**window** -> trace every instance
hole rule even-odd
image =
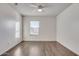
[[[16,22],[16,32],[15,36],[16,38],[20,38],[20,23],[18,22]]]
[[[37,21],[30,21],[30,35],[38,35],[39,33],[39,23],[41,22]]]

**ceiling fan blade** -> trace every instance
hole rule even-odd
[[[29,5],[32,7],[37,7],[39,6],[33,5]]]
[[[34,3],[31,3],[30,6],[33,7],[37,7],[39,6]]]

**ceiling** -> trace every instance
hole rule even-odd
[[[36,7],[34,7],[33,8],[32,3],[18,3],[17,5],[13,4],[10,5],[17,10],[21,15],[26,16],[57,16],[59,14],[65,9],[72,4],[69,3],[35,3],[35,5],[40,5],[44,6],[43,11],[42,12],[38,12]]]

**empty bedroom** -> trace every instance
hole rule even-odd
[[[79,54],[79,3],[0,3],[0,56],[78,56]]]

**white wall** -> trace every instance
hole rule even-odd
[[[46,16],[36,17],[31,17],[27,16],[29,17],[24,17],[23,20],[23,27],[24,25],[23,30],[24,28],[23,33],[24,33],[23,35],[24,37],[22,38],[26,41],[55,41],[56,39],[56,18],[51,16],[47,16],[46,18]],[[29,26],[31,20],[32,21],[33,20],[39,20],[40,22],[40,26],[39,35],[37,36],[30,36],[29,33],[29,28],[30,24]]]
[[[73,4],[65,10],[59,15],[57,17],[57,41],[58,41],[66,47],[68,48],[79,55],[79,4]]]
[[[19,21],[21,25],[21,16],[15,11],[11,8],[12,7],[7,4],[0,4],[0,54],[2,54],[3,53],[17,44],[22,41],[21,37],[17,39],[16,37],[15,39],[15,27],[16,21]],[[21,32],[20,31],[20,33],[21,33]]]

